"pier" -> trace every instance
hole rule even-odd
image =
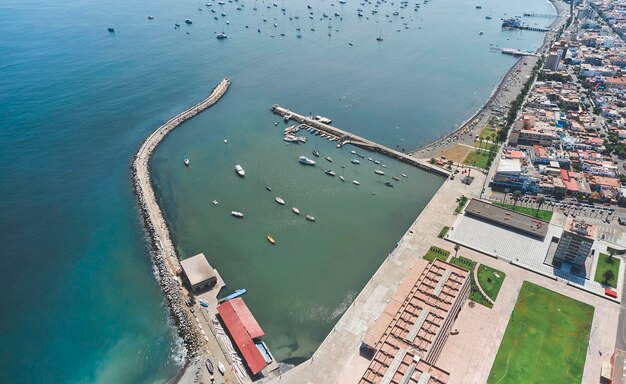
[[[520,25],[516,26],[510,26],[505,29],[525,30],[540,32],[549,32],[552,30],[548,28],[533,27],[525,25]]]
[[[538,55],[537,53],[529,51],[525,51],[517,49],[511,48],[491,48],[491,51],[496,52],[502,52],[500,53],[518,57],[525,56],[533,56],[537,57]]]
[[[217,85],[209,96],[200,102],[177,115],[159,127],[144,141],[134,158],[131,166],[134,192],[138,199],[141,216],[151,245],[151,256],[155,269],[156,277],[164,293],[171,315],[188,352],[187,358],[191,360],[199,354],[206,338],[200,332],[192,315],[186,308],[185,303],[186,295],[176,274],[181,266],[166,223],[152,187],[149,169],[149,161],[155,149],[167,134],[188,120],[215,104],[227,91],[231,83],[229,79],[224,79]]]
[[[526,17],[534,17],[549,18],[553,18],[557,17],[556,15],[552,14],[544,14],[529,12],[525,13],[523,13],[523,16]]]
[[[350,144],[372,151],[377,152],[405,163],[435,174],[446,177],[450,177],[450,172],[438,167],[432,165],[425,161],[420,160],[410,155],[392,149],[333,126],[323,123],[312,117],[307,117],[296,113],[278,105],[272,105],[272,112],[283,117],[287,121],[292,120],[302,125],[290,128],[290,132],[294,132],[297,129],[308,129],[318,131],[325,135],[331,140],[336,140],[339,142],[338,147],[348,144]]]

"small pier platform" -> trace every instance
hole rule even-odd
[[[557,16],[553,14],[545,14],[530,12],[526,12],[522,14],[525,17],[533,17],[550,18],[554,18]]]
[[[521,50],[512,48],[492,48],[491,51],[496,52],[502,52],[500,53],[518,57],[525,56],[538,56],[538,54],[534,52],[526,51]]]
[[[408,154],[397,151],[372,141],[353,134],[328,124],[325,124],[312,117],[308,117],[296,113],[278,105],[272,105],[272,112],[283,117],[287,121],[291,120],[300,124],[287,128],[284,132],[294,133],[301,129],[305,129],[319,135],[332,141],[338,141],[337,147],[342,147],[343,145],[350,144],[394,158],[400,161],[437,175],[449,177],[451,173],[443,169],[432,165],[425,161],[416,158]]]

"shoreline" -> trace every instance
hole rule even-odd
[[[176,275],[176,270],[180,268],[179,260],[171,238],[169,229],[158,204],[151,181],[149,169],[149,162],[154,151],[167,134],[188,120],[217,103],[226,92],[231,83],[226,77],[212,91],[210,95],[195,105],[178,114],[157,128],[142,144],[133,159],[131,167],[133,190],[139,205],[139,211],[149,246],[155,277],[163,293],[172,319],[180,337],[182,338],[185,351],[184,363],[179,372],[172,380],[178,380],[190,365],[190,361],[199,355],[200,350],[204,343],[192,317],[185,306],[184,289]]]
[[[422,146],[408,152],[411,155],[416,156],[425,152],[432,151],[436,149],[439,151],[455,144],[461,140],[462,131],[468,128],[473,132],[472,128],[468,127],[475,119],[477,125],[494,102],[501,96],[504,90],[508,85],[516,70],[525,58],[520,56],[503,76],[492,91],[480,108],[456,128],[444,136]],[[545,33],[543,43],[535,50],[540,56],[544,55],[550,39],[550,34],[555,32],[554,28],[564,15],[564,12],[559,12],[560,7],[554,4],[558,3],[565,4],[562,0],[547,0],[552,6],[556,14],[554,20],[549,26],[550,31]],[[475,132],[477,136],[484,127],[484,126]],[[532,66],[529,65],[527,69],[532,71]],[[434,157],[435,153],[432,153],[433,156],[426,157]],[[451,140],[448,144],[445,142]],[[458,135],[456,139],[453,138]]]

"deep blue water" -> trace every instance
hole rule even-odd
[[[204,4],[189,0],[91,1],[4,1],[0,2],[0,226],[1,255],[0,382],[127,383],[152,382],[169,379],[178,369],[179,352],[151,267],[130,184],[129,164],[139,144],[153,129],[174,114],[204,97],[218,81],[227,76],[234,80],[225,109],[242,106],[229,120],[250,126],[276,102],[298,111],[330,115],[340,126],[391,146],[414,148],[443,134],[475,111],[513,62],[512,58],[489,52],[489,43],[531,50],[540,44],[542,34],[500,31],[498,18],[527,11],[546,13],[552,8],[542,0],[506,2],[482,1],[483,10],[474,10],[474,2],[458,0],[433,0],[414,15],[413,2],[404,10],[405,20],[383,16],[396,8],[383,2],[377,20],[356,17],[357,2],[340,7],[327,0],[313,2],[316,19],[310,21],[303,1],[279,2],[279,7],[265,8],[266,3],[245,1],[244,11],[235,11],[236,2],[224,5],[227,16],[216,22]],[[344,19],[332,21],[332,37],[327,36],[329,21],[317,19],[323,11],[331,14],[339,9]],[[225,29],[230,39],[218,42],[213,35]],[[298,14],[303,38],[295,38]],[[191,27],[182,23],[185,18],[194,19]],[[385,40],[381,45],[374,40],[381,33]],[[107,33],[108,26],[116,27],[116,34]],[[549,19],[532,20],[545,26]],[[284,17],[278,9],[283,6],[288,10]],[[490,22],[483,18],[488,13],[495,18]],[[219,104],[211,113],[220,113]],[[183,24],[175,31],[174,22]]]

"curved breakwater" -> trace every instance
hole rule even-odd
[[[188,359],[194,357],[202,345],[202,338],[194,324],[190,313],[185,309],[183,289],[180,285],[176,275],[176,270],[180,268],[179,261],[167,225],[157,201],[151,182],[149,170],[149,161],[154,151],[167,134],[188,120],[215,104],[227,91],[231,83],[227,77],[217,85],[206,99],[177,115],[155,130],[143,143],[134,157],[131,168],[134,192],[138,199],[141,217],[148,235],[151,251],[151,257],[155,270],[155,274],[166,299],[170,313],[186,348]]]

